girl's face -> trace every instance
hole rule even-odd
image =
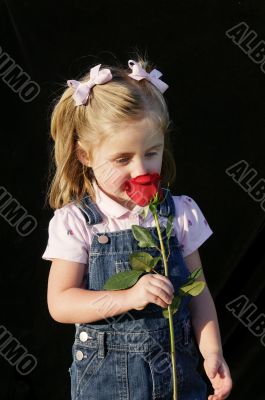
[[[150,118],[144,118],[138,121],[122,124],[114,133],[109,135],[105,140],[94,149],[93,154],[93,162],[89,164],[93,169],[94,175],[101,190],[110,197],[131,210],[135,205],[128,196],[123,188],[124,182],[128,179],[137,177],[139,175],[156,172],[160,174],[161,170],[164,144],[164,135]]]

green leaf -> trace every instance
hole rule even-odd
[[[184,296],[188,295],[195,296],[199,295],[201,293],[205,286],[205,282],[203,281],[196,281],[189,285],[184,284],[186,285],[181,286],[179,290],[180,294],[180,295]]]
[[[154,196],[153,197],[153,198],[150,203],[150,205],[152,205],[156,207],[159,203],[159,195],[157,191]]]
[[[141,227],[137,225],[132,225],[132,230],[134,237],[138,242],[139,247],[157,247],[157,246],[151,234],[147,228]]]
[[[202,271],[202,267],[200,267],[196,268],[190,275],[189,278],[191,279],[195,279],[200,276]]]
[[[153,269],[153,267],[157,262],[154,264],[154,259],[149,253],[143,252],[138,252],[130,254],[129,259],[130,264],[134,270],[137,270],[149,272]]]
[[[151,265],[153,269],[154,268],[160,259],[162,262],[162,257],[160,256],[156,257],[153,257]]]
[[[151,205],[150,203],[149,208],[153,215],[154,216],[156,212],[156,206],[152,204]]]
[[[169,239],[170,238],[173,227],[173,222],[174,216],[172,215],[170,215],[167,220],[166,233],[168,241]]]
[[[128,288],[132,286],[136,283],[140,276],[144,274],[144,271],[128,270],[130,271],[123,271],[113,275],[106,281],[103,287],[103,289],[108,290],[117,290],[124,289]]]
[[[181,297],[176,295],[175,294],[171,304],[172,315],[174,315],[178,310],[181,303]],[[162,313],[165,318],[169,318],[169,315],[168,308],[164,308],[166,309],[163,309]]]
[[[184,286],[188,286],[195,282],[195,278],[196,278],[200,275],[202,271],[202,267],[200,267],[196,269],[190,274],[188,279],[183,286],[184,288]]]

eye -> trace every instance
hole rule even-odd
[[[129,158],[127,157],[125,158],[118,158],[120,159],[116,160],[116,163],[120,164],[124,164]]]
[[[149,151],[151,152],[146,154],[150,157],[151,155],[151,157],[156,155],[158,153],[155,151]]]
[[[129,157],[125,157],[123,158],[118,158],[120,159],[116,160],[116,163],[121,164],[125,164],[129,159]],[[156,155],[158,153],[154,151],[152,151],[146,154],[147,157],[152,157]]]

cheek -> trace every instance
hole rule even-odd
[[[126,178],[126,174],[120,169],[112,168],[112,173],[109,179],[108,184],[114,189],[120,187],[123,183]]]
[[[106,162],[100,165],[99,163],[96,167],[93,168],[94,172],[95,175],[98,181],[102,181],[100,182],[103,183],[107,184],[109,180],[110,180],[114,179],[117,174],[116,170],[113,167],[109,162]]]
[[[163,155],[162,153],[160,159],[159,157],[159,162],[158,162],[160,170],[161,170],[163,159]]]
[[[159,170],[161,170],[162,162],[162,157],[160,158],[161,157],[157,158],[151,161],[149,166],[151,170],[161,171]]]
[[[94,166],[93,167],[93,171],[95,176],[98,181],[104,181],[107,177],[109,169],[108,165],[107,163],[103,163],[101,164],[99,163]]]
[[[106,166],[99,168],[101,169],[96,170],[95,176],[99,182],[110,190],[114,190],[120,187],[123,183],[126,178],[126,176],[124,172],[120,169],[114,167],[110,165],[104,165]]]

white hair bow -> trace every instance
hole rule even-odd
[[[75,80],[68,80],[67,83],[69,87],[74,87],[75,91],[72,97],[75,101],[75,105],[78,106],[84,104],[86,104],[89,98],[90,91],[92,87],[98,84],[104,84],[112,79],[112,75],[110,70],[108,69],[99,70],[101,65],[100,63],[94,67],[90,69],[90,79],[84,82],[80,82]]]
[[[148,80],[153,84],[159,89],[161,93],[164,93],[167,89],[169,87],[166,83],[159,79],[162,75],[162,73],[154,68],[150,73],[148,73],[144,70],[140,64],[133,60],[129,60],[128,63],[129,66],[132,71],[132,73],[127,75],[134,79],[140,81],[138,80],[144,79],[144,78]]]

